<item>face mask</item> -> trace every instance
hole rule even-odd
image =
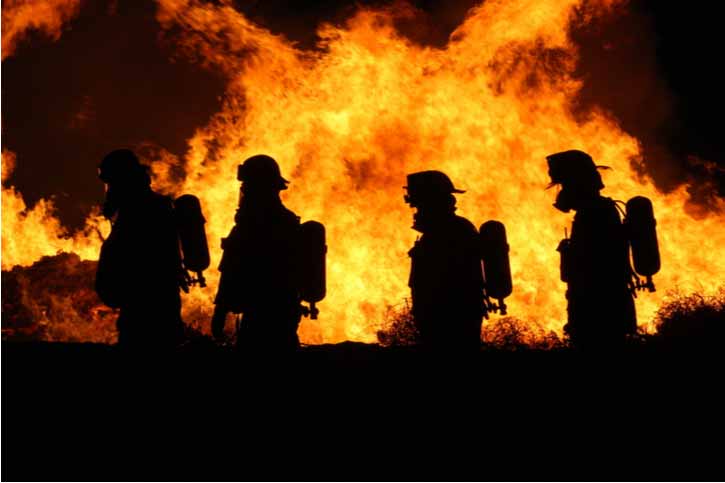
[[[102,209],[103,216],[110,219],[116,215],[119,209],[132,203],[134,199],[136,199],[143,194],[144,190],[142,187],[135,186],[121,185],[113,184],[115,185],[107,185],[106,196]]]
[[[420,211],[418,210],[414,213],[413,218],[413,223],[412,228],[417,231],[419,232],[423,232],[424,231],[425,223],[425,217],[421,215]]]
[[[430,207],[422,208],[418,207],[413,217],[414,221],[412,228],[417,231],[422,233],[429,230],[433,229],[438,226],[447,218],[451,216],[455,209],[450,209],[438,206],[439,207]]]
[[[243,182],[240,193],[240,203],[252,203],[256,204],[273,203],[280,200],[280,193],[278,189],[272,188],[265,186],[249,185]]]
[[[573,200],[571,195],[571,191],[563,189],[558,193],[555,203],[553,205],[555,208],[567,214],[573,207]]]

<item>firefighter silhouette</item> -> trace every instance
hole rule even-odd
[[[175,224],[172,200],[151,190],[147,166],[141,164],[132,151],[120,148],[104,157],[99,167],[99,177],[106,185],[106,195],[102,214],[112,222],[111,232],[101,248],[95,283],[96,290],[103,302],[111,307],[121,309],[117,324],[119,334],[118,345],[126,348],[143,349],[171,348],[179,342],[183,331],[179,288],[187,283],[183,268]]]
[[[568,321],[564,329],[574,347],[582,349],[608,349],[620,347],[627,335],[636,331],[636,316],[633,295],[634,291],[633,272],[630,264],[628,235],[614,200],[601,196],[600,192],[604,187],[598,168],[588,154],[576,149],[553,154],[547,157],[551,186],[561,185],[554,206],[562,212],[576,211],[570,237],[562,240],[557,249],[560,253],[561,260],[560,273],[562,281],[567,282]]]
[[[470,221],[455,214],[456,200],[453,194],[465,192],[455,188],[452,182],[444,173],[437,171],[424,171],[407,175],[405,202],[415,209],[413,229],[422,234],[410,251],[411,265],[409,284],[411,290],[413,318],[423,347],[438,350],[478,350],[480,346],[481,325],[484,313],[483,298],[483,280],[478,232]]]
[[[223,255],[219,267],[221,274],[220,283],[215,300],[215,310],[212,322],[212,331],[215,337],[222,338],[227,313],[243,314],[237,330],[238,347],[246,349],[287,351],[296,349],[299,344],[297,329],[302,315],[298,276],[298,246],[300,227],[300,218],[284,206],[280,198],[280,191],[287,189],[288,181],[282,177],[276,161],[267,155],[256,155],[245,160],[238,170],[238,180],[242,182],[239,205],[235,217],[235,224],[228,236],[222,240]]]

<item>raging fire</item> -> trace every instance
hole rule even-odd
[[[489,219],[501,220],[507,227],[514,285],[508,311],[528,324],[560,333],[566,317],[563,283],[559,282],[557,245],[571,219],[551,207],[555,193],[543,189],[548,183],[545,155],[574,147],[589,152],[597,162],[614,168],[603,173],[606,196],[624,200],[639,194],[652,199],[658,224],[663,267],[655,278],[659,291],[637,298],[639,324],[649,331],[653,315],[671,291],[713,293],[721,286],[725,265],[722,205],[693,217],[685,188],[663,195],[635,168],[642,161],[638,141],[622,131],[612,117],[597,111],[576,120],[569,109],[583,82],[573,76],[578,53],[568,34],[571,25],[611,13],[620,2],[612,0],[488,1],[473,9],[443,49],[417,45],[397,32],[394,19],[414,14],[406,5],[374,10],[362,8],[343,26],[321,25],[318,49],[308,52],[252,23],[228,3],[214,4],[193,0],[158,0],[157,20],[178,46],[179,52],[227,75],[228,82],[223,108],[189,140],[184,162],[186,176],[180,184],[165,174],[176,158],[153,159],[156,188],[175,194],[189,192],[201,197],[213,256],[208,289],[195,289],[184,300],[186,322],[208,326],[218,277],[219,241],[230,230],[237,201],[236,165],[252,154],[267,153],[279,160],[284,175],[292,181],[284,201],[305,220],[321,220],[328,232],[328,293],[318,321],[304,320],[299,331],[303,342],[373,341],[389,309],[407,298],[408,249],[413,245],[412,214],[402,199],[406,173],[427,169],[441,169],[468,193],[458,196],[458,212],[478,225]],[[60,250],[78,253],[85,259],[96,259],[100,240],[94,229],[102,222],[91,216],[87,230],[68,240],[45,202],[28,211],[15,189],[3,187],[2,269],[27,264]],[[3,152],[3,180],[10,155]]]

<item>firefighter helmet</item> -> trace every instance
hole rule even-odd
[[[551,181],[548,188],[558,184],[565,185],[576,185],[582,187],[592,188],[598,191],[604,188],[598,169],[607,167],[595,165],[590,155],[580,150],[570,150],[552,154],[546,157],[548,164],[548,171]]]
[[[453,193],[465,193],[465,191],[455,188],[452,182],[448,176],[440,171],[431,170],[412,173],[407,176],[407,184],[404,188],[408,191],[405,197],[406,202],[413,203],[421,199],[438,198],[449,195]]]
[[[272,157],[263,154],[259,154],[248,158],[238,167],[237,179],[246,183],[273,186],[281,190],[287,189],[287,184],[290,182],[282,177],[278,163]]]
[[[109,183],[141,181],[150,185],[150,178],[148,172],[148,166],[141,164],[137,156],[130,149],[117,149],[106,155],[102,160],[98,168],[99,178],[105,183]]]

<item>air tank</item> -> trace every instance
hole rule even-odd
[[[482,259],[483,261],[487,296],[498,300],[498,307],[502,314],[506,314],[506,306],[503,299],[512,293],[512,282],[509,258],[509,248],[506,235],[505,226],[500,221],[490,220],[481,225],[479,232]]]
[[[626,226],[632,252],[632,256],[635,270],[638,274],[647,278],[646,287],[651,291],[655,290],[652,278],[660,269],[660,258],[656,230],[656,222],[651,201],[647,198],[642,196],[637,196],[630,199],[626,204],[625,226]]]
[[[326,294],[326,254],[327,250],[325,229],[323,225],[316,221],[308,221],[300,225],[300,271],[299,275],[300,281],[300,296],[303,301],[310,303],[310,314],[312,319],[316,319],[318,311],[314,304],[323,300]]]
[[[200,201],[196,196],[189,194],[184,194],[174,201],[176,225],[182,249],[184,267],[188,270],[196,273],[198,281],[201,287],[206,286],[202,271],[209,267],[210,259],[205,230],[205,219],[202,213]]]

